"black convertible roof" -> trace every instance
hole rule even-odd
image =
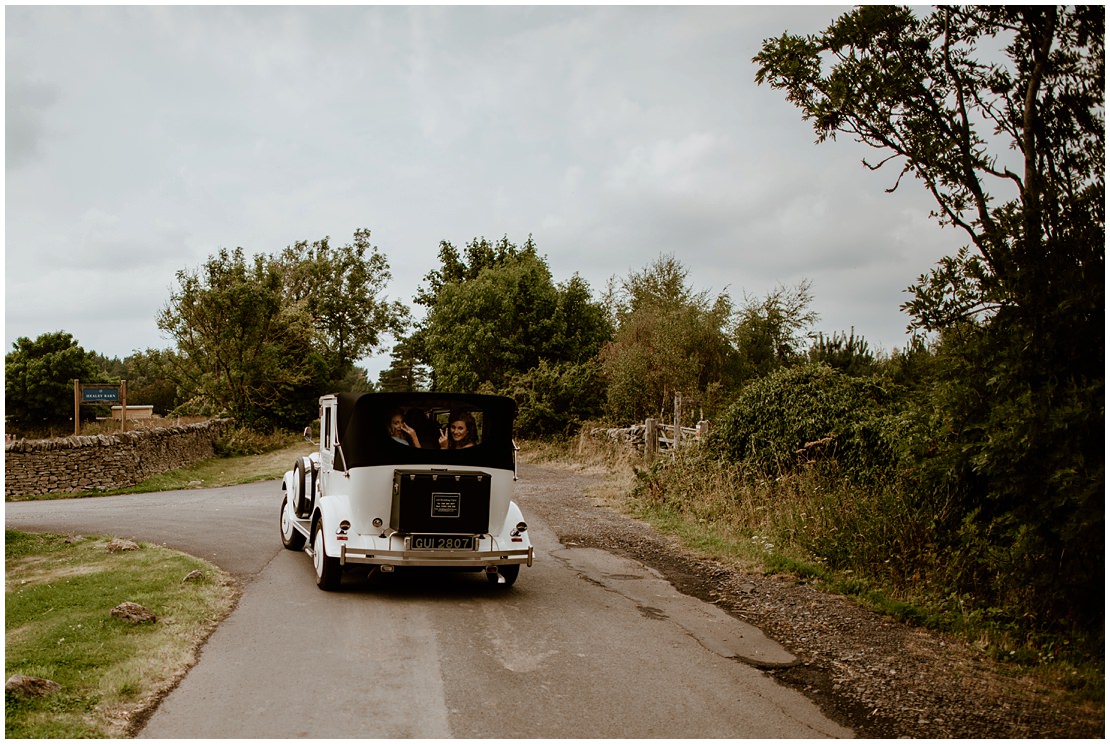
[[[511,398],[491,395],[438,393],[338,393],[337,398],[337,435],[343,459],[336,458],[336,467],[342,469],[381,465],[465,465],[513,470],[515,465],[515,447],[512,436],[516,404]],[[467,412],[476,420],[480,436],[476,446],[464,449],[438,449],[438,432],[455,412]],[[399,410],[421,435],[422,447],[415,447],[397,442],[390,436],[389,423],[392,415]]]

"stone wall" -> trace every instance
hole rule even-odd
[[[18,440],[5,445],[5,498],[57,493],[65,493],[122,488],[136,484],[156,474],[195,463],[214,455],[213,441],[232,425],[228,418],[187,425],[133,431],[109,435],[79,436],[46,440]]]

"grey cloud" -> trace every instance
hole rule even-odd
[[[10,77],[6,82],[5,105],[6,109],[5,122],[6,132],[5,153],[7,169],[19,168],[26,165],[40,155],[43,144],[49,134],[47,115],[58,99],[57,87],[49,83]]]

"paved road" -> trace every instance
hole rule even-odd
[[[237,608],[210,637],[197,664],[154,714],[139,736],[149,738],[630,738],[803,738],[852,736],[850,731],[830,721],[805,697],[778,684],[741,659],[772,663],[789,662],[789,655],[752,628],[711,606],[681,594],[642,564],[597,550],[563,547],[547,526],[523,504],[537,550],[536,566],[524,568],[514,589],[498,592],[479,574],[397,574],[369,582],[357,575],[345,575],[342,592],[328,593],[316,589],[308,556],[281,549],[278,534],[279,483],[270,482],[221,489],[6,504],[6,526],[18,529],[119,536],[165,545],[208,559],[244,580],[244,593]]]

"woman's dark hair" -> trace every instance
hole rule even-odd
[[[467,411],[453,411],[449,417],[448,421],[448,425],[456,421],[461,421],[467,426],[467,433],[465,437],[458,445],[478,444],[478,438],[476,421],[471,413]],[[453,438],[449,438],[448,443],[448,448],[452,449],[457,447],[456,443]]]

